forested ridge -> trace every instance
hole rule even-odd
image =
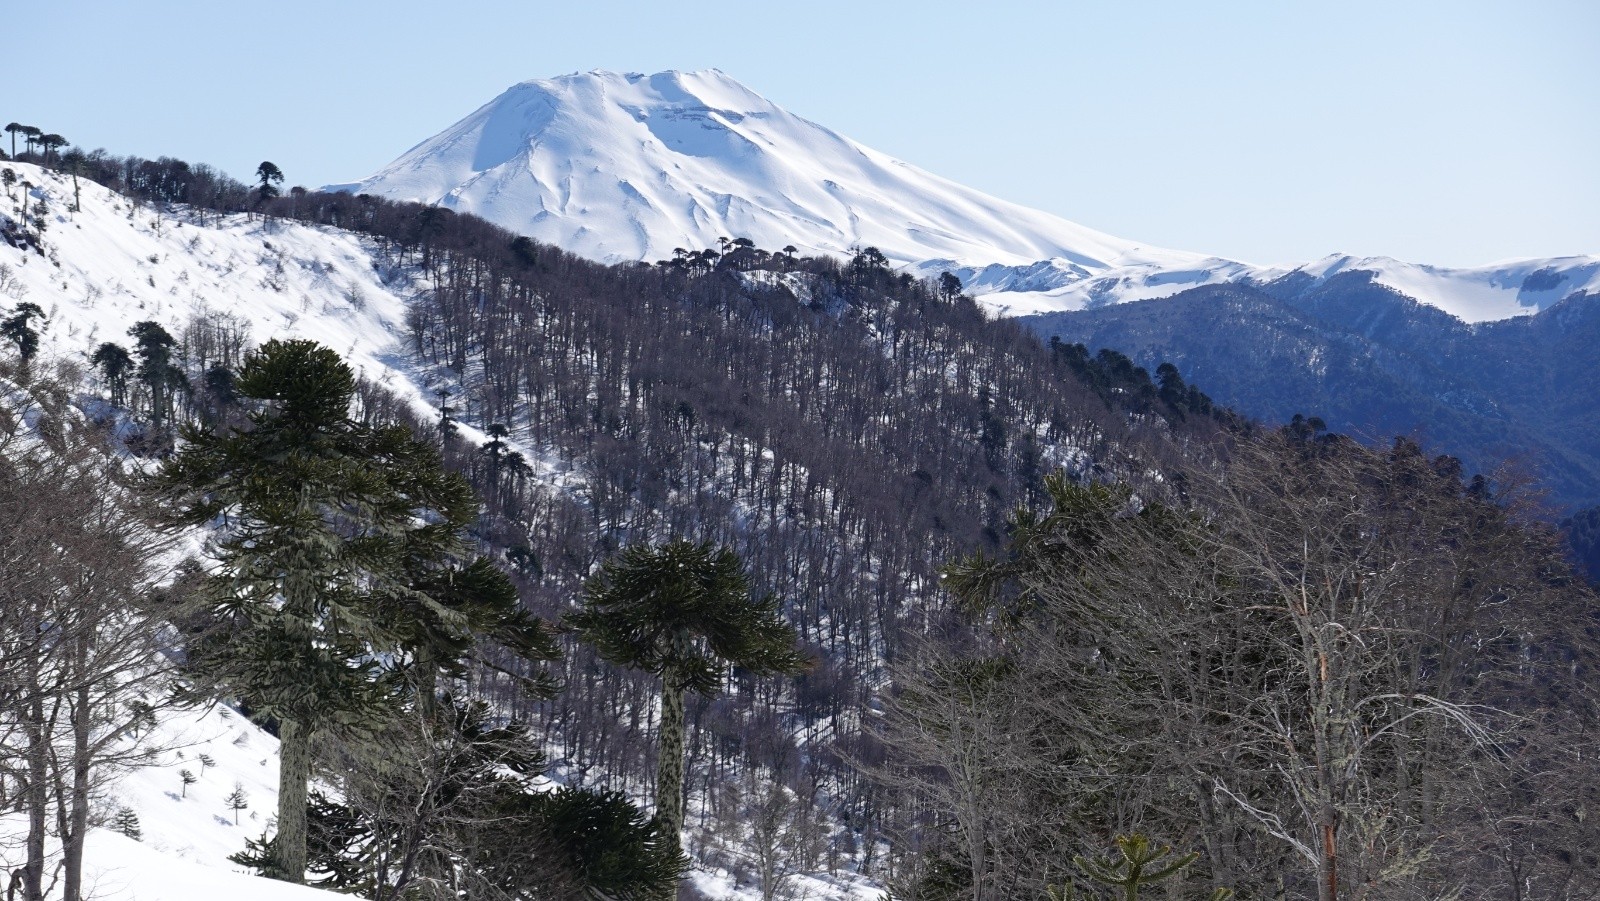
[[[1282,431],[1261,428],[1216,405],[1166,365],[1153,378],[1120,353],[1038,340],[1014,324],[988,319],[957,285],[920,282],[894,272],[868,247],[847,260],[803,259],[733,240],[648,265],[602,266],[439,208],[277,188],[272,167],[252,189],[188,164],[78,155],[73,170],[148,204],[185,204],[196,218],[245,214],[354,230],[373,240],[375,266],[422,286],[409,311],[407,353],[439,403],[429,421],[378,382],[352,383],[350,414],[367,427],[401,424],[476,488],[484,509],[466,528],[530,613],[555,624],[597,596],[601,564],[676,538],[730,548],[749,568],[749,585],[776,598],[807,668],[779,680],[734,667],[728,689],[688,695],[684,832],[699,863],[747,871],[771,898],[791,872],[862,868],[906,898],[1031,897],[1114,870],[1071,862],[1134,831],[1202,853],[1179,882],[1230,885],[1249,897],[1497,897],[1592,897],[1585,807],[1550,796],[1590,771],[1567,751],[1592,737],[1592,598],[1563,566],[1546,530],[1503,506],[1502,487],[1410,445],[1370,452],[1299,417]],[[490,650],[460,685],[536,734],[569,782],[642,799],[658,789],[659,670],[613,665],[570,630],[549,670],[560,693],[527,692],[509,650]],[[142,332],[133,353],[95,359],[104,390],[130,407],[131,447],[159,458],[194,444],[197,431],[173,444],[173,419],[220,434],[263,428],[264,394],[235,391],[233,376],[262,358],[229,340],[224,299],[177,337]],[[500,747],[463,706],[459,773],[482,773]],[[1480,610],[1427,634],[1436,610]],[[1289,589],[1321,581],[1327,590],[1297,606]],[[1440,795],[1454,780],[1486,786],[1479,796]],[[1315,761],[1295,745],[1303,728],[1320,737]],[[1518,717],[1540,726],[1513,739],[1505,723]],[[25,357],[8,377],[31,379]]]

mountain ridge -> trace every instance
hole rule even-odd
[[[1092,309],[1121,302],[1168,297],[1194,287],[1231,282],[1260,285],[1301,272],[1322,280],[1352,269],[1370,270],[1378,282],[1471,324],[1533,314],[1579,293],[1600,293],[1600,256],[1583,255],[1501,261],[1477,267],[1445,267],[1337,253],[1303,264],[1266,266],[1130,241],[960,185],[790,113],[716,68],[694,72],[622,73],[599,70],[520,82],[366,179],[328,188],[471,211],[516,232],[602,262],[655,261],[674,251],[716,247],[720,238],[747,238],[768,250],[793,245],[802,253],[838,255],[873,245],[904,271],[927,278],[951,271],[992,309],[1007,315]]]

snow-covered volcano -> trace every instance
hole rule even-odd
[[[843,253],[853,246],[876,246],[897,264],[949,259],[960,265],[1021,265],[1057,258],[1080,276],[1128,263],[1193,263],[1200,255],[1160,250],[1110,236],[1057,217],[982,194],[869,148],[785,110],[715,69],[642,75],[599,71],[524,82],[511,88],[447,130],[413,148],[378,174],[343,189],[442,205],[477,214],[516,231],[604,262],[669,258],[674,248],[716,248],[718,237],[745,237],[772,251],[791,244],[803,253]]]
[[[857,246],[875,246],[896,264],[925,277],[952,270],[994,309],[1011,314],[1079,309],[1169,296],[1200,285],[1234,282],[1265,283],[1297,271],[1317,280],[1343,270],[1371,271],[1375,281],[1472,323],[1535,313],[1575,293],[1600,294],[1600,255],[1520,262],[1458,270],[1339,255],[1300,267],[1262,267],[1125,240],[973,190],[881,153],[777,106],[718,70],[641,75],[598,71],[522,82],[365,180],[335,188],[451,207],[596,260],[613,262],[670,258],[675,248],[716,248],[719,238],[748,238],[769,251],[792,245],[804,254],[842,254]]]

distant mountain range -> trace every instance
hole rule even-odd
[[[1600,503],[1600,405],[1584,374],[1600,370],[1600,256],[1568,256],[1453,269],[1372,257],[1333,255],[1303,265],[1260,266],[1124,240],[954,184],[790,113],[717,70],[639,75],[598,71],[520,83],[362,182],[334,187],[470,211],[517,232],[603,261],[656,260],[742,236],[771,251],[790,246],[805,254],[841,254],[874,245],[902,270],[931,277],[950,270],[994,312],[1023,317],[1042,336],[1120,349],[1148,368],[1168,359],[1215,398],[1256,416],[1278,420],[1297,412],[1321,415],[1333,428],[1375,436],[1417,434],[1483,470],[1514,457],[1545,478],[1560,508]]]
[[[1121,239],[960,185],[877,151],[787,111],[716,69],[643,75],[596,71],[519,83],[367,179],[333,188],[440,205],[477,214],[510,229],[593,259],[609,262],[666,259],[676,249],[717,248],[719,238],[747,238],[770,251],[793,245],[802,254],[846,254],[852,247],[875,246],[897,265],[930,277],[949,269],[995,309],[1012,314],[1078,310],[1173,295],[1196,286],[1230,283],[1264,285],[1295,273],[1321,281],[1349,271],[1371,272],[1374,281],[1473,324],[1535,313],[1579,292],[1600,293],[1600,255],[1522,260],[1465,270],[1338,254],[1301,266],[1265,267]]]
[[[1600,295],[1578,294],[1533,315],[1471,325],[1401,294],[1366,271],[1349,271],[1320,279],[1298,272],[1265,284],[1228,284],[1191,289],[1169,298],[1074,312],[1027,316],[1020,319],[1043,338],[1118,349],[1149,369],[1168,361],[1215,398],[1273,423],[1300,413],[1320,416],[1335,429],[1380,442],[1401,435],[1418,438],[1433,451],[1459,456],[1469,472],[1492,473],[1507,462],[1538,481],[1554,507],[1565,511],[1600,504],[1600,405],[1593,376],[1600,366]]]

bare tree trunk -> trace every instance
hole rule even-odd
[[[71,763],[71,787],[66,800],[66,812],[62,832],[64,875],[64,901],[82,901],[82,873],[85,841],[89,810],[91,751],[90,741],[92,716],[90,687],[85,681],[76,691],[75,706],[72,712],[73,752]]]
[[[25,860],[23,870],[23,896],[26,901],[44,901],[45,842],[48,818],[49,797],[48,784],[48,734],[45,722],[45,704],[42,696],[36,696],[28,706],[25,727],[28,744],[28,779],[24,794],[26,799],[28,828],[25,844]]]

